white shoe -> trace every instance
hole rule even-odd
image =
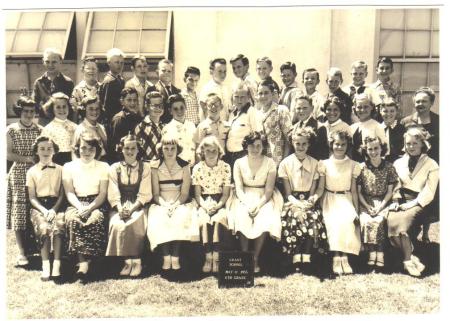
[[[369,251],[369,256],[367,264],[370,266],[374,266],[375,265],[376,257],[377,259],[376,253],[375,251],[371,251],[370,253]]]
[[[162,268],[163,270],[167,270],[171,269],[171,256],[163,256],[163,263]]]
[[[141,272],[142,272],[142,268],[141,259],[132,259],[131,269],[130,276],[131,277],[136,277],[140,276]]]
[[[416,267],[413,261],[411,260],[407,261],[405,261],[403,262],[404,268],[409,275],[419,277],[421,274],[419,270]]]
[[[342,269],[344,274],[352,274],[353,272],[353,271],[350,265],[349,266],[348,257],[346,256],[342,256],[341,259]]]
[[[19,255],[17,258],[16,262],[16,266],[25,266],[29,264],[29,262],[26,256],[24,255]]]
[[[210,273],[212,270],[213,258],[213,254],[211,252],[207,252],[205,256],[205,260],[204,264],[202,268],[202,271],[205,273]]]
[[[376,253],[376,266],[379,267],[384,267],[384,252],[379,251],[377,252]]]
[[[411,255],[411,260],[414,264],[419,272],[422,273],[425,269],[425,265],[420,262],[419,258],[415,257],[417,256]]]
[[[172,256],[171,259],[171,265],[173,270],[179,270],[181,268],[179,262],[179,257]]]
[[[343,274],[342,266],[341,262],[341,258],[342,257],[336,256],[334,257],[333,258],[333,263],[332,267],[333,273],[339,275]]]
[[[120,276],[126,276],[130,275],[130,274],[132,267],[132,260],[130,259],[126,259],[125,262],[123,269],[120,272]]]

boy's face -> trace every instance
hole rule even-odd
[[[243,90],[238,90],[234,92],[232,98],[234,106],[238,108],[239,109],[245,106],[249,101],[249,97],[247,91]]]
[[[316,86],[319,84],[318,75],[316,72],[306,72],[304,75],[303,82],[307,90],[315,90]]]
[[[313,110],[313,108],[309,103],[309,102],[304,99],[297,99],[295,104],[294,113],[296,117],[299,121],[305,121],[311,114]]]
[[[395,120],[397,116],[397,107],[395,106],[383,105],[380,109],[380,113],[385,123],[385,124],[389,125],[393,123]]]
[[[236,77],[241,79],[245,76],[248,71],[249,67],[248,64],[246,67],[243,63],[242,59],[240,59],[231,63],[232,65],[233,72]]]
[[[136,76],[140,79],[145,79],[147,78],[148,66],[147,62],[144,60],[137,60],[134,65],[133,70]]]
[[[352,68],[351,73],[353,84],[353,85],[358,86],[359,86],[363,85],[367,76],[367,72],[364,67],[358,67],[356,68]]]
[[[172,80],[172,67],[170,64],[166,63],[162,63],[159,67],[158,72],[159,80],[165,84],[169,84]]]
[[[290,85],[295,81],[296,75],[292,70],[288,69],[283,69],[285,70],[281,71],[281,75],[282,81],[283,83],[286,87]]]
[[[86,106],[86,119],[88,119],[88,121],[95,123],[99,117],[100,115],[100,107],[98,101],[97,101]]]
[[[379,80],[383,81],[384,80],[389,80],[390,75],[392,74],[393,70],[392,66],[389,63],[385,62],[381,62],[377,67],[376,72]]]
[[[69,110],[68,106],[68,102],[64,99],[55,99],[53,106],[53,109],[55,117],[56,118],[63,120],[66,120],[68,116]]]
[[[126,95],[123,99],[122,97],[121,102],[123,107],[131,112],[135,113],[137,112],[138,102],[138,98],[137,94],[134,93]]]
[[[208,99],[206,103],[208,117],[214,121],[219,119],[220,117],[220,113],[223,107],[223,106],[220,100],[216,98],[212,98],[214,99]]]
[[[358,100],[357,102],[356,100],[355,113],[361,122],[362,122],[369,119],[371,117],[372,107],[372,106],[368,100]]]
[[[419,92],[414,97],[414,102],[415,108],[419,115],[420,114],[427,114],[429,113],[432,106],[431,100],[429,96],[425,93]]]
[[[50,53],[50,54],[44,56],[43,59],[43,64],[46,69],[47,72],[52,73],[58,73],[60,69],[61,61],[60,56],[54,53]]]
[[[159,119],[162,115],[164,111],[163,99],[158,97],[156,98],[151,98],[148,107],[150,117],[154,119]]]
[[[174,119],[180,122],[184,122],[185,118],[186,107],[184,103],[182,101],[178,101],[173,103],[170,110],[171,110],[171,113]]]
[[[334,103],[330,103],[325,110],[325,114],[327,118],[327,119],[330,124],[336,122],[340,117],[341,113],[340,108]]]
[[[116,75],[121,73],[123,69],[124,63],[124,58],[121,56],[112,56],[109,61],[108,63],[111,73],[116,74]]]
[[[213,80],[217,83],[221,83],[225,80],[226,76],[226,72],[227,72],[225,64],[215,63],[214,69],[209,72],[211,73]]]
[[[269,77],[273,69],[273,67],[263,61],[261,61],[257,63],[257,65],[256,70],[257,68],[257,73],[260,79],[263,80]]]
[[[330,92],[332,93],[339,89],[341,83],[341,79],[339,76],[335,75],[331,76],[328,76],[327,81],[326,81]]]
[[[188,91],[194,91],[196,88],[198,84],[200,77],[199,75],[195,74],[188,74],[188,75],[184,80],[186,84],[186,89],[187,87]]]
[[[37,154],[41,163],[46,164],[50,163],[54,154],[54,147],[52,142],[48,141],[43,141],[38,143],[37,150]]]

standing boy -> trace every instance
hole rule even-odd
[[[154,86],[151,82],[147,80],[148,64],[145,56],[141,55],[137,55],[132,58],[131,63],[131,69],[135,75],[125,83],[125,87],[135,88],[138,94],[139,110],[139,114],[143,117],[145,116],[144,97],[146,92],[155,90]]]
[[[172,81],[173,77],[173,63],[168,59],[163,59],[159,61],[157,70],[159,79],[157,83],[155,84],[156,90],[160,92],[163,97],[163,101],[165,106],[163,115],[161,118],[162,123],[165,124],[171,121],[172,117],[168,106],[167,105],[167,101],[169,96],[180,93],[179,89],[173,85]]]
[[[324,122],[324,115],[321,110],[325,100],[322,95],[318,92],[316,88],[320,81],[319,72],[314,68],[309,68],[304,70],[302,74],[302,79],[305,89],[305,94],[311,98],[313,107],[313,116],[316,120]]]
[[[200,106],[197,94],[195,90],[196,90],[200,77],[200,71],[197,67],[191,66],[186,69],[184,76],[184,80],[186,88],[182,89],[181,93],[186,103],[186,119],[192,122],[197,126],[200,121]]]
[[[351,116],[352,112],[352,107],[353,103],[349,95],[344,92],[340,87],[343,81],[342,71],[338,68],[332,66],[327,73],[327,79],[326,81],[328,86],[329,92],[324,99],[329,99],[334,96],[339,98],[344,105],[344,109],[341,114],[341,119],[345,122],[350,125],[352,124]]]
[[[284,85],[281,90],[281,92],[279,100],[279,104],[287,106],[291,112],[292,117],[293,115],[293,110],[295,106],[293,102],[296,95],[301,95],[303,94],[301,90],[298,86],[296,80],[295,80],[297,75],[295,63],[289,62],[289,61],[282,64],[280,68],[281,76],[282,81]]]
[[[233,72],[237,79],[237,82],[233,86],[233,87],[237,85],[237,83],[243,82],[250,90],[251,100],[252,106],[256,100],[256,95],[258,83],[254,77],[248,72],[249,68],[249,59],[242,54],[238,54],[238,55],[231,59],[230,58],[230,63],[232,67]]]

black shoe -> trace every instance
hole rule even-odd
[[[53,276],[52,279],[54,283],[59,285],[64,283],[61,275],[57,276]]]

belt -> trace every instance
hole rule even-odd
[[[351,192],[350,190],[344,191],[331,191],[327,189],[324,189],[328,192],[334,194],[346,194]]]

